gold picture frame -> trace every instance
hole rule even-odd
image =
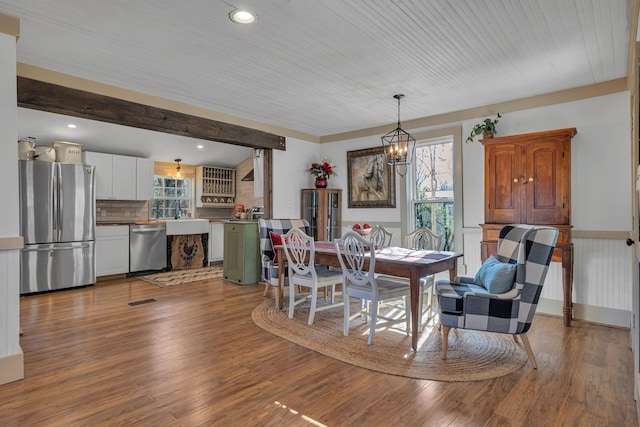
[[[386,162],[383,147],[378,147],[347,152],[348,184],[348,208],[395,208],[396,203],[394,170]]]

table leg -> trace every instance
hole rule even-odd
[[[452,282],[455,282],[457,278],[457,260],[458,259],[454,260],[452,268],[449,271],[450,279],[448,279]],[[435,287],[435,282],[434,285]]]
[[[562,270],[563,292],[563,314],[564,326],[568,327],[571,326],[572,316],[572,296],[573,274],[573,243],[571,245],[562,249]]]
[[[410,310],[411,320],[412,348],[415,352],[417,350],[418,334],[419,329],[421,325],[418,324],[419,314],[419,310],[423,309],[419,305],[419,298],[420,286],[418,274],[412,271],[410,278]]]

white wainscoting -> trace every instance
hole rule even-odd
[[[574,238],[574,279],[573,288],[574,318],[617,326],[630,327],[632,304],[631,276],[633,257],[632,250],[626,246],[624,240],[604,238]],[[545,313],[562,316],[563,289],[562,284],[562,269],[560,263],[553,262],[550,266],[542,293],[538,311]],[[464,263],[467,269],[466,275],[473,276],[480,266],[480,249],[481,233],[475,229],[464,229]]]
[[[24,378],[23,361],[23,355],[19,340],[19,332],[20,328],[19,319],[20,303],[19,299],[20,267],[20,250],[0,250],[0,269],[3,273],[0,277],[0,384],[6,383]]]

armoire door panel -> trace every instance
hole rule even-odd
[[[521,201],[520,165],[521,157],[519,151],[514,151],[512,146],[508,147],[495,146],[497,147],[491,147],[485,167],[488,172],[485,175],[485,188],[487,192],[485,211],[486,222],[510,223],[519,222]]]
[[[526,222],[530,224],[567,224],[569,219],[568,212],[569,208],[566,198],[566,189],[569,183],[563,168],[563,140],[553,140],[541,141],[530,144],[527,151],[528,162],[526,183],[527,193],[525,200]]]

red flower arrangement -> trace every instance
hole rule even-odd
[[[314,162],[312,163],[310,168],[307,170],[310,174],[314,175],[318,178],[322,178],[327,179],[332,175],[336,175],[333,169],[335,165],[325,158],[322,158],[320,163]]]

